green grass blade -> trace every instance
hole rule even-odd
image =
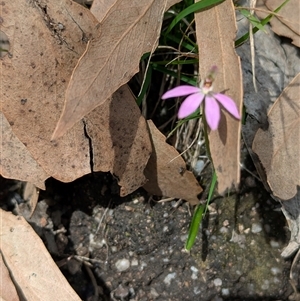
[[[184,41],[183,42],[181,37],[178,37],[169,33],[169,34],[165,36],[166,40],[169,40],[176,43],[177,44],[181,43],[181,47],[183,47],[189,51],[195,53],[195,51],[197,48],[197,44],[191,41],[188,43]],[[168,44],[167,41],[166,44]]]
[[[199,226],[202,220],[203,214],[205,208],[205,204],[199,204],[196,208],[193,215],[192,221],[190,226],[189,231],[188,237],[185,246],[185,250],[190,251],[193,246],[199,230]]]
[[[169,26],[165,34],[167,35],[174,27],[175,25],[188,15],[192,13],[207,9],[220,3],[226,0],[203,0],[201,1],[200,1],[191,5],[179,13],[174,19]]]
[[[175,78],[178,78],[178,73],[167,69],[166,68],[161,66],[154,63],[152,63],[153,69],[169,75]],[[180,80],[191,85],[197,86],[197,82],[196,80],[192,78],[181,74],[180,76]]]
[[[235,41],[235,47],[239,47],[240,46],[244,43],[249,39],[249,32],[248,32],[242,36],[242,37]],[[275,15],[272,13],[270,13],[267,17],[262,20],[260,24],[263,26],[267,24],[272,18]],[[285,5],[291,0],[285,0],[281,5],[274,10],[274,13],[278,13],[284,5]],[[254,34],[260,30],[257,26],[252,30],[253,34]]]
[[[217,181],[217,176],[215,171],[214,171],[211,183],[206,204],[206,206],[204,214],[207,212],[207,209],[212,197],[213,193],[214,192]]]
[[[151,82],[152,76],[152,71],[153,69],[151,64],[150,64],[146,73],[146,77],[140,92],[138,96],[136,101],[138,105],[139,106],[140,106],[144,98],[145,94],[146,94]]]
[[[265,30],[264,25],[262,25],[260,20],[255,16],[251,14],[249,10],[243,9],[239,12],[241,12],[241,14],[249,20],[253,26],[253,27],[257,27],[260,30],[265,32]]]
[[[186,251],[190,251],[194,244],[198,233],[201,222],[207,211],[208,206],[211,200],[217,181],[217,176],[215,171],[214,171],[212,179],[210,186],[208,197],[206,204],[202,204],[197,206],[194,212],[191,224],[189,230],[188,237],[185,246]]]

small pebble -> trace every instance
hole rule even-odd
[[[133,259],[131,262],[131,266],[138,266],[138,260],[137,259]]]
[[[222,288],[222,290],[221,291],[223,296],[229,296],[229,289],[227,288]]]
[[[224,233],[222,234],[228,233],[228,228],[224,227],[221,227],[219,231],[221,232],[219,233]]]
[[[191,278],[194,280],[198,279],[198,275],[197,275],[199,270],[195,267],[193,266],[192,265],[190,269],[192,270],[192,274]]]
[[[112,253],[118,252],[117,251],[117,247],[116,246],[112,246],[111,249]]]
[[[166,285],[170,285],[172,279],[175,279],[176,275],[175,271],[174,273],[170,273],[166,276],[164,280],[163,280]]]
[[[217,279],[213,279],[215,280],[213,281],[215,286],[222,286],[222,280],[219,278],[215,278]]]
[[[146,268],[147,264],[146,262],[141,262],[140,268],[138,268],[142,271],[144,268],[145,266]]]
[[[125,259],[119,259],[115,264],[116,267],[119,272],[121,272],[127,270],[129,268],[130,264],[129,260],[124,258]]]
[[[268,290],[269,288],[269,281],[268,280],[264,280],[263,286],[262,284],[261,287],[263,290]]]
[[[258,233],[262,231],[262,227],[260,223],[253,223],[251,228],[251,232],[254,233]]]
[[[271,274],[275,276],[281,273],[281,269],[277,267],[272,267],[271,270]]]
[[[270,243],[271,247],[274,248],[279,248],[279,243],[277,241],[271,240]]]
[[[229,226],[229,221],[227,219],[223,221],[223,226],[225,227]]]
[[[129,292],[130,293],[128,288],[127,287],[123,287],[121,283],[114,292],[114,297],[118,298],[119,299],[123,300],[129,296]]]
[[[160,296],[159,295],[155,289],[156,288],[152,288],[151,287],[150,292],[152,296],[152,297],[156,298]]]

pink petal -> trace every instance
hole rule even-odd
[[[231,98],[226,95],[219,93],[217,93],[213,95],[227,111],[233,116],[238,119],[240,119],[240,115],[236,104],[235,103]]]
[[[213,96],[206,96],[205,99],[205,115],[207,123],[211,130],[216,130],[218,127],[220,119],[220,109],[219,105]]]
[[[203,94],[199,92],[191,95],[186,98],[181,105],[178,112],[178,118],[181,119],[186,117],[195,112],[202,102],[204,98],[204,94]]]
[[[164,99],[175,97],[185,96],[188,95],[199,92],[200,90],[198,87],[186,85],[182,85],[177,87],[176,87],[170,90],[163,94],[161,98]]]

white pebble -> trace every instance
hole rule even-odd
[[[253,223],[251,228],[251,232],[254,233],[258,233],[262,231],[262,227],[260,223]]]
[[[272,275],[276,276],[277,275],[280,273],[281,273],[281,269],[277,267],[272,267],[271,270]]]
[[[147,264],[146,262],[141,262],[140,268],[138,268],[142,271],[144,268],[145,266],[146,268]]]
[[[219,231],[221,232],[219,233],[224,233],[222,234],[228,233],[228,228],[224,227],[221,227]]]
[[[192,272],[198,273],[198,271],[199,271],[196,267],[192,266],[189,268],[193,271]]]
[[[222,290],[221,291],[223,296],[229,296],[229,289],[227,288],[222,288]]]
[[[123,271],[127,270],[129,268],[130,264],[129,260],[127,259],[119,259],[115,264],[116,267],[118,271],[122,272]]]
[[[138,266],[138,260],[137,259],[133,259],[131,262],[131,266]]]
[[[156,288],[151,288],[150,292],[153,298],[154,297],[155,298],[159,297],[159,295],[155,289]]]
[[[268,290],[269,288],[269,281],[268,280],[264,280],[264,284],[262,285],[261,286],[262,289],[264,290]]]
[[[219,278],[215,278],[217,279],[213,279],[215,280],[213,281],[215,286],[221,286],[222,284],[222,280]]]
[[[164,280],[163,280],[166,285],[170,285],[172,279],[175,279],[176,275],[175,271],[174,273],[170,273],[166,276]]]
[[[277,241],[271,240],[270,243],[271,247],[274,248],[279,248],[279,243]]]
[[[191,278],[194,280],[196,280],[198,278],[198,274],[197,276],[199,270],[195,267],[193,265],[190,269],[192,270],[192,274]]]

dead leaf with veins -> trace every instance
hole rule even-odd
[[[11,56],[4,56],[1,60],[0,80],[2,84],[1,95],[1,109],[8,122],[1,122],[3,134],[1,172],[3,176],[31,182],[43,189],[45,179],[51,176],[63,182],[69,182],[93,171],[111,171],[119,180],[122,195],[128,194],[145,183],[143,172],[151,152],[151,146],[147,126],[128,88],[122,87],[101,107],[97,108],[69,131],[63,137],[51,142],[51,135],[62,110],[67,83],[78,60],[85,51],[88,39],[92,39],[97,31],[98,22],[89,10],[69,0],[54,0],[41,2],[20,0],[7,3],[7,9],[3,10],[1,28],[9,39]]]
[[[71,287],[53,260],[42,241],[23,217],[13,215],[12,213],[4,211],[0,208],[0,220],[1,218],[0,231],[1,243],[0,247],[1,255],[3,260],[2,264],[8,269],[10,277],[19,294],[23,297],[22,300],[27,300],[36,301],[41,300],[45,301],[56,300],[61,300],[80,301],[79,297]],[[5,287],[11,284],[8,277],[4,277],[1,282]],[[5,291],[0,289],[0,298],[5,298]],[[12,296],[6,300],[18,300]],[[9,290],[13,293],[13,288]]]
[[[272,29],[277,35],[286,37],[290,38],[295,46],[300,47],[300,6],[298,0],[291,0],[285,4],[280,10],[277,15],[274,15],[270,21]],[[284,2],[281,0],[259,0],[257,4],[257,9],[256,14],[262,19],[268,16],[268,12],[273,11]]]
[[[281,200],[287,200],[293,198],[297,192],[297,186],[300,186],[300,109],[300,72],[284,90],[271,108],[268,114],[269,126],[268,130],[264,131],[260,129],[257,132],[253,142],[252,149],[258,155],[261,162],[265,169],[267,176],[267,181],[273,194]]]
[[[145,170],[145,175],[148,181],[143,187],[151,194],[162,196],[165,196],[184,199],[194,205],[199,203],[197,196],[203,191],[192,172],[186,170],[186,166],[185,162],[175,148],[166,142],[166,138],[156,127],[151,120],[148,120],[148,124],[151,135],[151,139],[153,148],[153,152]]]
[[[226,95],[231,97],[236,103],[241,113],[243,101],[243,89],[242,74],[240,60],[235,51],[234,42],[236,35],[236,25],[234,5],[231,1],[224,1],[224,2],[210,9],[195,14],[196,32],[197,40],[199,51],[199,73],[202,79],[207,75],[208,70],[215,64],[218,68],[218,72],[214,84],[214,91],[219,92],[226,90]],[[237,189],[240,179],[240,145],[241,123],[225,111],[221,109],[221,119],[219,127],[216,131],[210,131],[209,136],[210,150],[213,162],[218,178],[218,189],[219,193],[224,193],[226,189],[230,189],[233,185]]]
[[[86,50],[78,62],[74,70],[66,92],[65,104],[60,118],[51,139],[56,139],[62,136],[85,116],[95,108],[103,103],[121,86],[125,84],[138,72],[140,59],[144,53],[154,50],[157,46],[163,19],[163,15],[168,5],[175,3],[179,1],[145,0],[117,0],[113,3],[110,3],[109,9],[105,13],[97,7],[98,0],[93,5],[92,10],[101,21],[97,31],[89,42]]]

